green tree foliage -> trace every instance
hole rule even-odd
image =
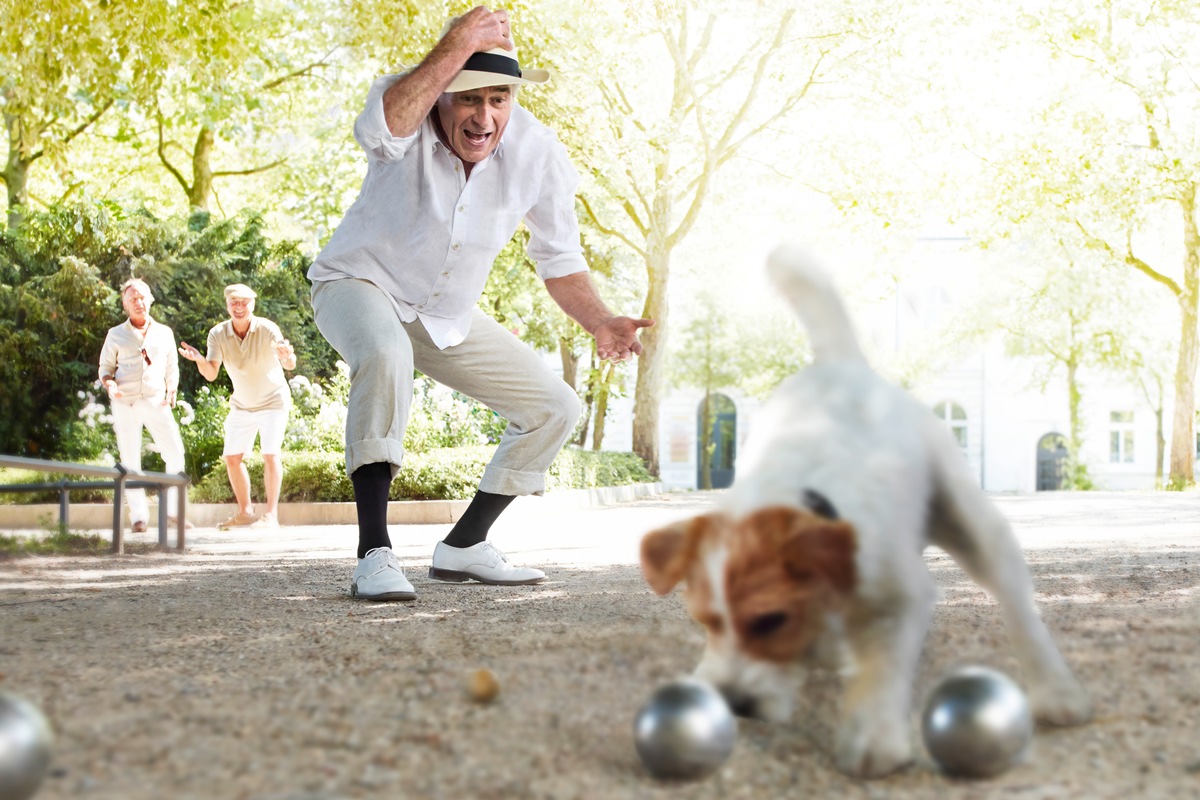
[[[67,148],[115,106],[125,107],[152,92],[168,74],[174,53],[192,43],[229,42],[228,30],[222,23],[226,0],[196,0],[184,3],[155,0],[48,2],[37,0],[0,0],[0,43],[0,88],[8,148],[4,170],[0,175],[6,184],[10,227],[20,220],[20,210],[31,199],[28,193],[30,171],[35,162],[44,161],[69,191],[75,182]]]

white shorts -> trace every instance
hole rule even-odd
[[[280,455],[287,426],[289,410],[285,408],[259,411],[249,411],[231,408],[224,423],[224,445],[223,456],[244,455],[252,451],[256,436],[259,436],[260,452],[264,455]]]

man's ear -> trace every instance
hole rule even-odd
[[[703,516],[674,523],[666,527],[649,532],[642,539],[640,551],[643,574],[648,585],[659,595],[667,595],[683,580],[694,556],[696,536],[706,523],[707,517]]]
[[[848,523],[837,520],[830,520],[810,514],[801,514],[792,528],[783,549],[784,562],[790,575],[800,578],[814,577],[827,583],[839,594],[848,595],[853,592],[857,581],[857,570],[855,560],[857,542],[853,527]]]

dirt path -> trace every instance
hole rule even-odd
[[[350,526],[286,529],[264,536],[196,530],[189,553],[89,558],[37,558],[0,562],[0,685],[41,705],[58,733],[55,766],[38,798],[326,800],[349,798],[1200,798],[1200,499],[1194,494],[1102,494],[996,498],[1026,547],[1046,621],[1095,699],[1098,719],[1084,728],[1039,732],[1029,761],[989,781],[948,781],[924,762],[888,779],[866,783],[844,778],[832,768],[829,750],[838,680],[815,674],[794,722],[786,727],[742,721],[734,755],[717,774],[697,784],[659,784],[644,773],[632,747],[631,720],[656,684],[691,670],[703,640],[676,597],[658,599],[645,587],[635,562],[638,539],[648,528],[707,507],[710,495],[666,495],[613,508],[576,511],[517,506],[493,538],[518,561],[546,566],[552,580],[540,586],[515,588],[448,585],[426,579],[429,552],[448,526],[396,527],[396,546],[420,595],[412,604],[362,604],[347,597],[354,531]],[[925,653],[918,695],[951,665],[983,662],[1016,674],[995,609],[946,557],[931,550],[927,560],[944,592]],[[478,705],[464,691],[466,676],[479,666],[493,669],[503,687],[494,704]]]

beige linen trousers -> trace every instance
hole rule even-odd
[[[496,452],[485,471],[478,489],[489,493],[514,496],[544,493],[545,473],[577,423],[582,409],[575,391],[549,369],[538,354],[482,311],[476,309],[465,341],[440,351],[433,343],[419,320],[405,324],[384,291],[370,282],[351,278],[313,283],[312,302],[316,326],[349,366],[351,383],[346,426],[346,467],[349,474],[368,463],[389,462],[395,477],[403,458],[403,439],[412,404],[414,368],[439,383],[483,403],[509,421]]]

